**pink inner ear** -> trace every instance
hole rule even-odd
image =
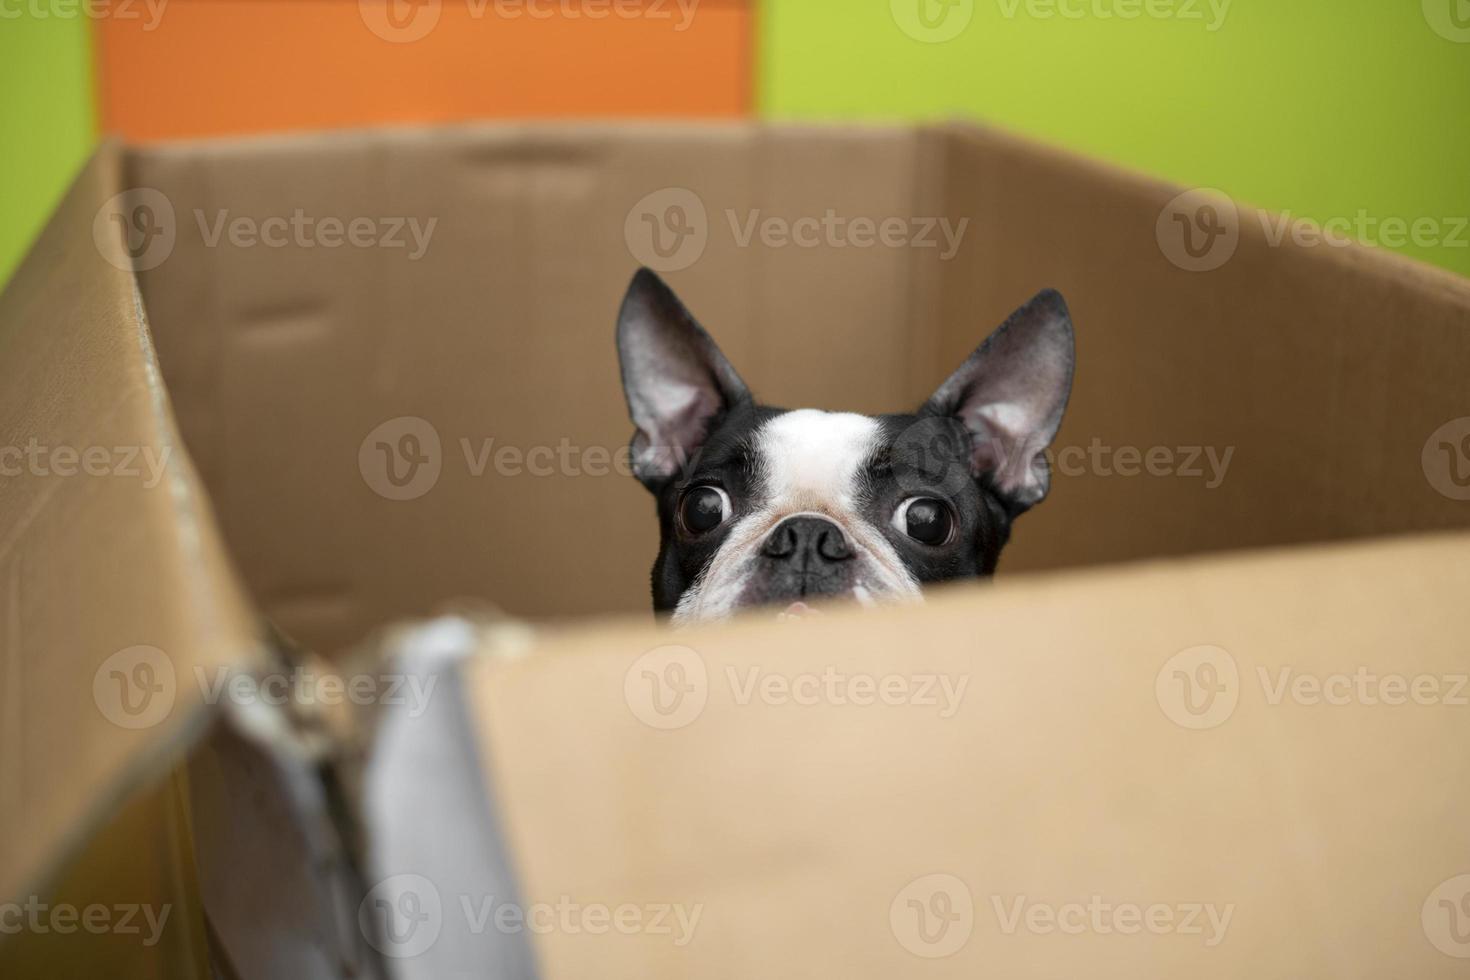
[[[972,466],[976,477],[987,473],[998,490],[1025,499],[1044,494],[1043,473],[1038,473],[1034,457],[1045,448],[1045,443],[1036,444],[1033,409],[1014,403],[992,403],[970,409],[960,417],[971,434],[973,443]]]
[[[704,439],[710,420],[720,409],[719,401],[710,389],[666,380],[656,388],[647,402],[638,407],[636,422],[638,430],[634,464],[638,472],[661,477],[670,477],[687,463]]]

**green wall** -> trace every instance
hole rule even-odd
[[[39,18],[29,12],[39,5],[8,3],[0,14],[0,285],[6,281],[95,143],[89,21],[79,16]],[[76,5],[40,5],[40,9],[72,10]]]
[[[1470,276],[1470,229],[1455,235],[1456,220],[1470,216],[1470,0],[914,0],[761,0],[758,101],[766,117],[876,119],[972,116],[1187,185],[1219,188],[1242,201],[1315,219],[1439,219],[1441,232],[1400,250]],[[918,18],[921,3],[938,33],[929,33]],[[938,42],[920,40],[962,28],[955,38]],[[1115,16],[1131,9],[1141,12],[1135,20]]]

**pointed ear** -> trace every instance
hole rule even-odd
[[[1065,302],[1058,292],[1047,289],[1018,310],[977,349],[920,410],[921,415],[955,417],[964,424],[972,439],[971,471],[976,478],[988,481],[1015,515],[1040,502],[1049,491],[1050,471],[1044,452],[1057,434],[1070,393],[1074,362],[1073,330]]]
[[[699,451],[714,422],[734,406],[751,400],[747,388],[714,342],[657,274],[645,268],[633,275],[618,316],[617,341],[625,396],[636,431],[632,441],[632,466],[637,479],[655,491]]]

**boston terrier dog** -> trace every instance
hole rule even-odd
[[[1014,520],[1048,494],[1050,472],[1045,452],[1057,432],[1070,394],[1074,361],[1073,329],[1061,294],[1045,290],[1009,317],[914,414],[872,416],[807,409],[789,410],[760,405],[705,330],[657,275],[643,268],[632,279],[618,316],[617,339],[623,386],[634,426],[631,457],[634,474],[656,497],[662,542],[652,573],[653,607],[678,625],[722,619],[748,607],[769,606],[794,616],[809,613],[811,600],[844,597],[865,605],[918,600],[926,583],[991,576]]]

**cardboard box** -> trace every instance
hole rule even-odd
[[[1470,504],[1470,285],[1453,276],[1357,247],[1307,246],[1247,212],[969,125],[839,129],[644,126],[472,127],[99,150],[0,301],[0,418],[18,477],[0,482],[1,703],[0,839],[0,900],[72,895],[178,909],[156,946],[161,976],[207,960],[220,976],[1030,976],[1460,976],[1470,947],[1470,755],[1463,751]],[[649,620],[645,587],[657,533],[647,496],[614,462],[627,437],[610,328],[627,276],[639,261],[660,264],[764,400],[880,412],[915,405],[1010,309],[1045,285],[1066,293],[1078,328],[1078,386],[1056,449],[1053,497],[1019,523],[996,583],[952,585],[920,608],[670,632]],[[169,785],[181,817],[158,849],[184,856],[162,883],[100,873],[98,854],[147,847],[117,808]],[[53,964],[78,941],[32,929],[0,950]],[[902,219],[902,247],[854,244],[858,219]],[[811,248],[780,232],[804,219],[824,237]]]

